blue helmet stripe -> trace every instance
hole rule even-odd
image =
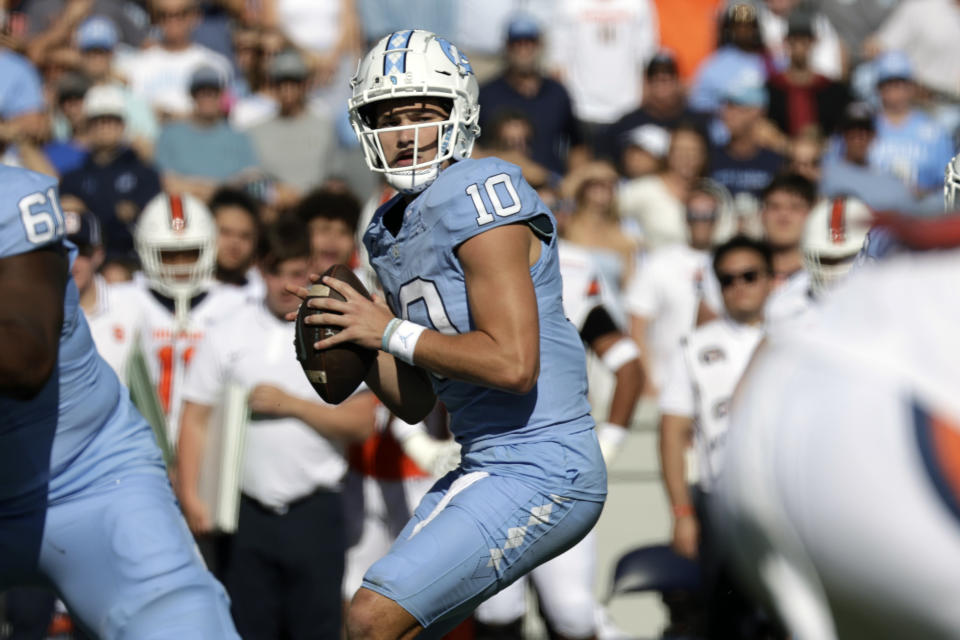
[[[388,39],[387,48],[384,54],[383,71],[383,75],[401,74],[406,72],[406,50],[412,36],[413,30],[406,30],[402,31],[393,32]]]

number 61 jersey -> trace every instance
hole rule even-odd
[[[28,400],[0,395],[0,521],[6,515],[24,513],[48,502],[53,503],[133,460],[149,460],[162,472],[162,462],[150,428],[132,407],[116,375],[96,351],[86,322],[79,308],[78,291],[72,278],[68,278],[64,298],[64,311],[56,368],[39,393]],[[0,166],[0,259],[24,254],[47,247],[61,246],[64,241],[64,223],[54,179],[25,170]],[[68,244],[71,266],[77,250]]]
[[[593,426],[586,395],[585,352],[576,328],[565,317],[562,304],[562,283],[558,267],[556,222],[549,210],[523,178],[518,167],[495,158],[462,160],[443,170],[435,181],[404,209],[402,227],[396,237],[384,226],[383,216],[393,208],[405,206],[399,195],[379,207],[363,237],[371,262],[386,292],[387,302],[396,315],[445,334],[465,333],[474,329],[463,270],[455,250],[471,237],[503,225],[525,223],[541,241],[541,258],[529,269],[538,302],[540,338],[540,373],[536,387],[524,396],[431,374],[434,389],[451,415],[451,431],[463,447],[555,439]],[[508,306],[511,300],[494,301]]]

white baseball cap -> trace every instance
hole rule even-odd
[[[114,116],[124,120],[126,101],[122,89],[114,86],[94,86],[88,90],[84,98],[83,107],[84,115],[88,118],[92,118],[104,116]]]

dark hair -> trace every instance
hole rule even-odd
[[[343,221],[352,233],[356,233],[359,224],[360,208],[360,203],[352,194],[348,192],[322,187],[307,193],[295,207],[294,212],[304,226],[312,220],[318,218]]]
[[[208,207],[212,214],[216,216],[217,210],[222,207],[228,206],[241,208],[252,220],[259,233],[261,227],[260,208],[256,200],[244,191],[236,188],[226,186],[222,186],[215,191],[209,202]]]
[[[714,249],[712,265],[714,273],[719,279],[718,266],[725,256],[731,252],[738,250],[743,250],[752,251],[760,255],[763,260],[768,274],[773,274],[773,259],[772,250],[770,246],[766,241],[758,240],[742,234],[738,234]]]
[[[261,268],[270,273],[275,273],[281,263],[288,260],[302,258],[310,258],[310,247],[309,240],[305,225],[296,215],[284,214],[273,223],[266,228],[261,238],[259,250]]]
[[[811,206],[816,202],[816,186],[811,180],[797,173],[788,172],[776,175],[762,192],[761,199],[763,202],[774,192],[781,191],[796,195],[802,198]]]

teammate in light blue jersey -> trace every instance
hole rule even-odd
[[[308,322],[338,324],[345,329],[317,345],[322,348],[346,341],[381,351],[367,382],[388,407],[408,423],[421,420],[440,398],[451,414],[451,430],[462,447],[462,465],[439,481],[423,500],[387,555],[369,569],[347,615],[350,638],[409,638],[425,627],[425,637],[438,637],[468,615],[477,604],[538,565],[571,547],[591,529],[599,516],[606,493],[606,474],[586,396],[585,354],[577,330],[564,316],[558,265],[556,221],[515,166],[496,159],[469,160],[478,125],[477,84],[468,60],[450,43],[424,30],[398,31],[378,42],[360,64],[349,106],[352,121],[369,165],[401,193],[378,209],[363,239],[387,299],[371,303],[340,281],[323,281],[343,294],[347,302],[313,298],[308,304],[325,312],[308,317]]]
[[[0,295],[0,463],[0,590],[15,584],[46,584],[56,589],[80,623],[98,638],[181,639],[236,638],[224,591],[202,564],[176,503],[151,429],[130,403],[126,390],[94,347],[69,270],[77,249],[64,241],[64,219],[59,205],[55,180],[29,171],[0,166]]]

